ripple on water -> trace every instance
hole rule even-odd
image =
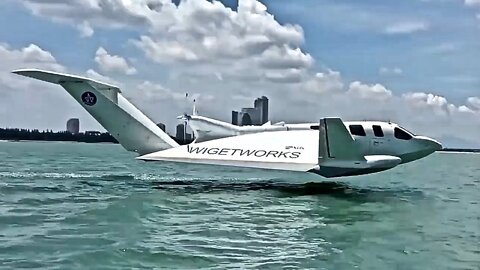
[[[285,269],[474,269],[480,264],[479,235],[479,155],[436,155],[382,174],[352,178],[347,181],[312,183],[312,176],[302,177],[283,174],[273,176],[270,172],[182,165],[145,163],[134,160],[133,156],[112,145],[64,144],[15,144],[1,143],[2,151],[7,152],[10,158],[0,165],[0,266],[7,268],[105,269],[136,268],[194,269],[256,268]]]

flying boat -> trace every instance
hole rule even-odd
[[[51,83],[60,85],[128,151],[137,152],[139,160],[155,162],[172,162],[202,164],[314,173],[328,178],[361,175],[388,170],[400,165],[423,158],[442,148],[439,142],[429,137],[416,135],[395,123],[376,121],[361,121],[345,122],[336,116],[319,119],[318,123],[292,124],[278,123],[255,127],[238,127],[213,119],[196,117],[197,126],[194,131],[198,137],[193,143],[181,146],[124,97],[118,86],[84,77],[36,69],[19,69],[12,73]]]

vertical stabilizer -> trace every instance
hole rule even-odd
[[[60,85],[108,131],[123,147],[129,151],[137,152],[142,155],[178,146],[178,144],[164,132],[153,122],[125,98],[118,87],[86,78],[53,72],[33,69],[15,70],[13,73]]]

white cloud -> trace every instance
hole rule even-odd
[[[178,101],[178,100],[182,101],[185,100],[185,93],[181,93],[175,92],[167,88],[160,84],[149,82],[151,81],[144,81],[139,85],[137,87],[138,92],[139,90],[139,94],[144,95],[147,100],[156,102],[161,101],[169,100],[173,99]]]
[[[139,41],[133,41],[134,44],[144,51],[147,58],[159,63],[165,63],[181,61],[195,61],[199,60],[199,56],[197,56],[195,52],[183,46],[180,42],[174,41],[155,41],[150,37],[146,36],[142,36]]]
[[[167,0],[92,0],[86,1],[76,0],[54,1],[25,0],[21,2],[35,14],[57,22],[68,23],[81,30],[84,36],[90,36],[98,28],[120,29],[127,28],[137,30],[139,38],[130,41],[149,59],[143,64],[163,68],[168,74],[167,79],[159,85],[154,74],[138,86],[134,81],[127,81],[124,93],[131,97],[154,118],[165,121],[181,113],[185,90],[205,98],[197,106],[203,107],[202,114],[227,120],[231,109],[250,105],[237,104],[264,94],[270,96],[272,113],[278,120],[316,121],[323,116],[340,116],[346,119],[375,119],[396,121],[419,133],[439,138],[456,136],[475,143],[480,135],[480,115],[477,98],[468,99],[465,105],[455,106],[445,98],[425,91],[398,96],[382,84],[366,84],[359,81],[349,82],[342,79],[340,72],[329,70],[319,72],[315,70],[313,57],[301,49],[304,44],[304,32],[300,26],[280,23],[268,11],[265,5],[255,0],[240,0],[237,11],[227,8],[219,1],[190,0],[181,2],[178,6]],[[338,10],[338,5],[329,10],[320,11],[321,19],[325,17],[349,27],[359,27],[377,33],[406,34],[429,30],[430,26],[428,22],[400,15],[373,17],[374,13],[362,11],[346,21],[340,14],[353,14],[354,8]],[[99,53],[99,69],[103,72],[127,73],[131,67],[124,58],[113,56],[104,50]],[[398,75],[403,72],[399,67],[386,67],[384,74]],[[87,74],[101,80],[109,80],[91,68]],[[439,51],[451,50],[447,45]]]
[[[144,26],[148,24],[146,16],[146,8],[148,3],[161,3],[162,1],[153,0],[149,1],[145,0],[134,1],[112,0],[105,1],[103,0],[73,0],[57,1],[21,0],[21,3],[30,10],[34,14],[46,18],[55,22],[71,24],[77,28],[82,36],[90,36],[93,32],[94,27],[118,29],[121,28],[131,28]]]
[[[404,72],[403,71],[401,68],[397,67],[390,68],[386,67],[381,67],[379,70],[379,74],[382,75],[387,75],[385,76],[394,75],[400,75]]]
[[[322,94],[327,93],[332,93],[330,94],[339,93],[343,90],[344,85],[341,76],[339,72],[328,70],[327,72],[321,73],[317,73],[303,83],[302,88],[304,91]]]
[[[94,33],[94,31],[90,25],[87,21],[84,21],[84,22],[78,25],[77,28],[80,32],[80,35],[83,37],[91,37]]]
[[[137,70],[133,67],[129,65],[123,57],[115,55],[110,55],[103,47],[99,47],[95,55],[95,61],[99,66],[100,69],[105,72],[115,72],[122,73],[128,75],[136,74]]]
[[[480,0],[465,0],[465,4],[468,6],[478,6],[476,5],[480,6]]]
[[[24,68],[35,68],[55,71],[60,72],[66,72],[66,68],[58,62],[52,53],[34,44],[21,48],[11,48],[8,44],[0,43],[0,58],[3,62],[0,66],[0,127],[34,128],[41,129],[65,129],[64,123],[71,117],[81,117],[87,126],[95,127],[99,126],[79,105],[73,102],[68,93],[59,86],[30,79],[11,73],[12,70]]]
[[[293,69],[283,70],[277,70],[269,71],[265,72],[265,79],[272,82],[277,83],[297,83],[302,81],[302,71],[297,69],[291,68]]]
[[[422,31],[425,31],[429,29],[429,24],[425,22],[421,21],[403,21],[405,22],[400,22],[389,25],[384,29],[384,33],[393,35],[398,34],[409,34]]]
[[[412,93],[407,93],[402,95],[402,98],[406,100],[409,105],[415,108],[423,109],[424,108],[432,108],[435,113],[440,114],[447,114],[451,113],[452,109],[456,109],[453,105],[448,103],[447,99],[445,97],[436,95],[430,93],[418,92],[414,92]]]
[[[0,44],[0,59],[2,59],[2,63],[0,66],[0,82],[1,84],[10,88],[21,88],[25,86],[25,82],[20,80],[10,73],[13,69],[32,68],[37,68],[61,72],[65,70],[65,67],[58,63],[54,56],[49,52],[44,50],[35,44],[31,44],[21,49],[13,49],[7,44]]]
[[[115,86],[119,87],[123,86],[121,85],[123,84],[107,76],[103,75],[92,69],[88,69],[85,73],[86,77],[96,80],[100,82],[108,83]]]
[[[473,110],[479,111],[480,113],[480,97],[469,97],[467,100],[467,106]]]
[[[291,49],[286,46],[279,47],[273,46],[263,52],[259,60],[261,67],[273,69],[284,69],[294,68],[296,69],[309,68],[314,64],[314,60],[310,54],[304,54],[299,48],[295,49]]]
[[[349,94],[355,95],[363,99],[380,100],[386,100],[392,97],[392,92],[384,87],[383,85],[379,84],[367,85],[369,84],[364,84],[358,81],[355,81],[350,84],[348,91]]]

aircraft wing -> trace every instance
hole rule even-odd
[[[138,157],[138,159],[149,161],[167,161],[232,166],[280,170],[299,171],[307,172],[317,167],[317,159],[318,151],[316,146],[318,143],[318,133],[314,130],[307,130],[303,131],[292,131],[262,132],[224,138],[197,143],[192,144],[157,152]]]
[[[339,118],[323,118],[318,129],[263,132],[236,136],[197,143],[161,151],[141,156],[137,159],[148,161],[166,161],[256,168],[293,171],[312,172],[327,177],[335,177],[362,174],[389,169],[399,164],[401,159],[391,156],[366,156],[358,146],[359,142],[355,141]]]

